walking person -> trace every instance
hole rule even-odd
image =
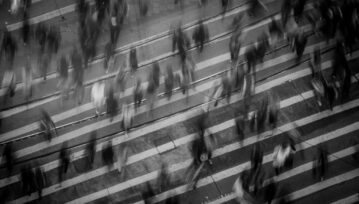
[[[108,166],[109,171],[112,167],[114,163],[114,153],[111,139],[110,141],[108,141],[106,145],[104,147],[102,151],[102,160],[104,165]]]
[[[42,168],[40,167],[42,166],[37,165],[37,167],[35,169],[36,188],[38,192],[39,199],[41,200],[42,198],[42,191],[45,187],[47,185],[46,174],[44,173]]]
[[[3,158],[5,158],[5,164],[8,176],[9,175],[11,175],[13,168],[14,162],[14,158],[13,145],[11,142],[6,144],[3,152]]]
[[[60,161],[58,172],[58,178],[59,184],[61,187],[62,183],[64,174],[66,174],[70,163],[70,152],[69,152],[67,143],[65,140],[62,145],[59,156],[59,163]]]
[[[166,69],[165,82],[165,95],[166,95],[168,100],[170,100],[172,95],[172,91],[174,87],[174,77],[175,79],[172,68],[170,65],[167,65]]]
[[[93,132],[91,132],[90,140],[86,147],[86,152],[88,163],[89,169],[92,169],[93,167],[94,162],[95,158],[96,150],[96,140],[97,134],[94,130]]]
[[[140,78],[137,78],[137,79],[134,91],[134,107],[136,112],[142,102],[144,93],[143,94],[142,82]]]

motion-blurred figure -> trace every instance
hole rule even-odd
[[[65,54],[61,55],[60,59],[59,59],[57,68],[58,76],[59,77],[57,86],[61,91],[62,99],[62,103],[63,101],[63,100],[68,98],[68,91],[70,87],[70,82],[68,79],[68,71],[69,63],[68,58]]]
[[[123,103],[122,108],[122,126],[125,131],[127,131],[132,127],[134,115],[134,109],[128,100],[126,103]]]
[[[35,169],[36,188],[38,192],[39,198],[40,199],[42,199],[42,193],[43,187],[44,189],[47,184],[46,174],[44,173],[42,168],[40,167],[42,166],[37,165],[37,167]]]
[[[172,95],[172,91],[174,87],[174,82],[175,78],[173,73],[172,66],[168,65],[167,65],[166,69],[165,80],[165,95],[166,95],[168,100],[170,100]]]
[[[84,72],[83,61],[81,56],[78,51],[76,47],[74,47],[72,51],[71,57],[71,61],[73,68],[73,81],[75,86],[75,90],[74,95],[78,104],[81,104],[84,96],[84,86],[83,88]]]
[[[199,47],[199,52],[202,52],[203,50],[205,41],[208,41],[209,39],[209,35],[208,28],[207,26],[203,24],[203,20],[201,19],[199,22],[198,26],[196,27],[194,32],[193,33],[192,38],[196,44],[197,47]]]
[[[170,175],[168,171],[168,165],[166,163],[162,162],[161,167],[158,178],[157,185],[158,183],[159,193],[164,192],[164,191],[168,186],[170,183]]]
[[[112,122],[114,117],[117,113],[118,109],[118,101],[114,94],[114,90],[112,86],[110,86],[110,87],[107,94],[106,101],[107,109],[106,111],[108,115],[109,113],[110,118],[110,122]]]
[[[304,8],[306,4],[307,0],[296,0],[293,5],[293,14],[295,19],[298,24],[302,19]]]
[[[0,57],[4,54],[7,70],[12,70],[13,66],[13,64],[16,52],[17,52],[18,48],[16,41],[10,32],[6,31],[5,31],[3,35],[2,48],[1,46],[0,55],[1,53]]]
[[[294,39],[292,43],[292,50],[296,52],[297,56],[297,62],[299,62],[304,52],[306,44],[307,44],[307,35],[306,37],[303,30],[300,30],[294,37]]]
[[[125,62],[123,62],[122,66],[119,66],[115,79],[115,86],[117,91],[115,92],[119,92],[119,98],[121,98],[124,93],[126,89],[126,84],[128,75],[127,68],[127,63]]]
[[[56,136],[57,134],[56,126],[55,125],[51,118],[51,116],[44,110],[42,110],[41,113],[42,114],[40,122],[40,128],[43,133],[43,134],[45,138],[49,142],[51,142],[53,136]]]
[[[283,170],[285,168],[291,167],[293,162],[293,155],[295,150],[294,145],[291,140],[289,142],[287,141],[282,142],[282,144],[275,147],[273,154],[273,166],[275,170],[276,175],[279,175]]]
[[[65,141],[62,145],[59,156],[59,162],[60,162],[58,170],[58,176],[59,184],[61,187],[61,182],[62,184],[64,174],[66,174],[70,163],[70,151],[69,153],[67,142]]]
[[[324,144],[320,144],[317,150],[317,154],[315,158],[314,157],[313,168],[313,177],[315,178],[319,178],[321,182],[322,181],[323,181],[327,171],[328,167],[328,152],[326,147]]]
[[[5,158],[5,164],[8,176],[9,175],[11,175],[13,169],[14,161],[14,157],[13,146],[12,146],[13,144],[11,142],[6,144],[3,152],[3,158]]]
[[[102,160],[104,165],[108,166],[109,169],[111,169],[114,163],[114,153],[111,139],[104,147],[102,151]]]
[[[91,100],[95,107],[96,113],[96,115],[99,115],[101,110],[105,103],[105,84],[102,82],[97,82],[92,86],[91,95]]]
[[[137,79],[134,91],[134,107],[136,112],[138,107],[139,107],[142,102],[144,93],[142,92],[144,92],[142,86],[142,82],[140,78],[137,78]]]
[[[267,11],[268,11],[268,9],[264,3],[260,0],[250,0],[249,5],[248,15],[251,17],[256,17],[258,13],[261,9],[263,9]]]
[[[95,160],[96,146],[96,140],[97,134],[94,130],[93,132],[91,132],[90,140],[86,147],[86,152],[88,163],[89,169],[91,169],[93,168],[94,158]]]
[[[12,69],[9,69],[5,71],[2,81],[1,87],[4,87],[5,89],[5,94],[2,102],[5,103],[7,101],[8,97],[13,97],[15,95],[16,85],[16,75]]]
[[[238,28],[232,35],[230,39],[229,46],[230,54],[232,65],[238,64],[237,63],[239,56],[241,45],[240,39],[241,35],[241,32]]]
[[[36,184],[35,175],[32,169],[30,164],[27,164],[21,168],[21,174],[20,172],[21,177],[22,187],[23,193],[29,196],[30,196],[32,192],[36,189]]]
[[[133,73],[135,73],[136,72],[138,67],[137,54],[136,48],[132,47],[129,54],[129,61],[132,74]]]

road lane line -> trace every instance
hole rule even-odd
[[[153,35],[149,37],[130,43],[121,47],[116,48],[116,55],[119,55],[121,53],[127,53],[131,47],[135,47],[140,48],[145,46],[149,43],[153,44],[154,43],[160,40],[167,39],[170,35],[171,32],[172,31],[168,30],[161,33]],[[235,9],[231,11],[226,13],[225,18],[229,17],[238,13],[246,11],[248,9],[248,5],[242,5],[240,6],[239,6]],[[198,20],[197,21],[193,21],[184,25],[184,30],[187,31],[194,28],[197,24]],[[222,18],[222,16],[212,17],[214,16],[207,18],[209,19],[204,21],[204,24],[207,24],[212,23]],[[56,72],[47,75],[47,78],[50,79],[56,78],[57,74]],[[39,83],[44,80],[40,77],[33,80],[33,84]],[[17,91],[19,87],[20,88],[24,88],[24,82],[19,82],[21,83],[17,83],[16,90]],[[94,64],[103,61],[103,58],[102,58],[98,60],[95,60],[89,64]],[[0,96],[3,96],[6,90],[2,87],[0,90]],[[269,3],[274,1],[275,0],[271,0],[267,2]],[[22,26],[22,21],[21,24],[20,26]],[[95,57],[96,58],[100,56]],[[70,71],[72,70],[71,68]]]
[[[354,203],[359,201],[359,194],[357,193],[353,195],[347,197],[331,203],[332,204],[343,204]]]
[[[13,115],[28,110],[27,106],[29,105],[22,105],[14,108],[8,109],[10,110],[2,111],[0,113],[0,118],[4,118],[9,117]],[[251,26],[247,27],[243,30],[243,33],[248,32],[251,30],[255,29],[271,22],[267,19],[264,19]],[[107,77],[100,77],[99,79],[89,80],[92,81],[97,81],[100,79],[104,79],[108,78],[113,77],[117,74],[116,73],[113,73],[105,75]],[[231,36],[227,36],[222,39],[217,39],[210,43],[210,44],[224,40],[228,39]],[[101,59],[95,60],[90,64],[93,64],[99,63],[104,60],[103,59],[102,57]],[[17,84],[16,89],[19,89],[25,86],[23,83],[19,83],[21,84]],[[5,88],[1,88],[3,89],[0,89],[0,96],[3,96],[5,93]],[[41,79],[43,78],[39,78],[32,81],[38,83],[39,83],[44,80]],[[57,73],[52,74],[54,75],[48,76],[49,80],[51,78],[56,78],[57,74]],[[304,31],[305,30],[309,30],[310,25],[303,26]],[[41,104],[36,102],[35,103],[32,107],[36,107],[43,104]],[[280,15],[278,14],[273,17],[276,19],[280,19]],[[174,53],[170,52],[166,54],[163,55],[171,56]],[[153,61],[153,58],[152,60],[149,60],[145,63],[149,63]],[[243,54],[243,50],[246,48],[242,48],[240,53]],[[58,97],[57,98],[53,96],[52,101],[57,99]],[[225,34],[223,33],[216,36],[216,37]],[[139,66],[144,66],[148,64],[143,64]],[[87,82],[87,84],[91,84],[91,82]],[[118,55],[119,53],[115,54]],[[224,32],[227,33],[229,32]]]
[[[304,172],[311,170],[313,167],[313,161],[311,161],[304,164],[298,166],[289,170],[284,172],[278,176],[276,178],[277,182],[283,181],[290,178],[298,175]],[[349,147],[328,155],[328,162],[333,162],[338,160],[349,156],[355,153],[356,153],[356,149],[358,145],[354,146]],[[290,195],[294,195],[296,197],[291,197],[291,200],[293,200],[306,196],[305,193],[307,193],[311,194],[310,191],[314,189],[311,188],[316,185],[319,185],[317,184],[313,185],[311,185],[312,187],[311,187],[309,186],[297,191],[290,193]],[[209,202],[206,202],[206,204],[218,204],[223,203],[236,198],[235,194],[232,192],[220,198]],[[322,142],[323,141],[317,141],[314,143],[318,144]],[[268,183],[269,179],[268,179],[263,183]],[[336,131],[337,132],[332,134],[341,134]],[[312,141],[308,141],[309,144],[309,142],[313,142],[313,137]],[[307,146],[305,149],[310,147],[311,146]]]
[[[290,130],[295,126],[292,124],[297,124],[297,127],[303,126],[327,117],[341,112],[359,104],[359,98],[356,103],[346,104],[340,107],[341,106],[334,107],[333,112],[330,112],[329,110],[300,119],[294,122],[288,123],[279,127],[282,133]],[[44,190],[44,195],[51,194],[59,190],[69,187],[104,174],[108,172],[108,168],[106,166],[97,169],[85,174],[83,174],[71,179],[65,185],[63,184],[61,189],[58,189],[58,185],[56,184]],[[284,108],[300,102],[314,96],[312,90],[293,97],[291,97],[280,102],[280,109]],[[154,155],[158,154],[156,147],[146,151],[129,157],[126,165],[129,165]],[[217,157],[238,149],[241,148],[240,143],[236,142],[217,149],[213,153],[213,157]],[[359,129],[356,124],[342,128],[323,135],[324,139],[329,140],[335,138],[335,134],[340,135],[346,134],[350,132],[355,128]],[[214,134],[234,126],[234,120],[232,119],[211,127],[210,130]],[[182,169],[189,166],[192,160],[188,160],[171,166],[172,171]],[[243,141],[243,146],[248,146],[254,144],[257,140],[258,136],[254,136],[247,138]],[[187,143],[193,140],[196,134],[191,134],[186,137]],[[266,136],[270,135],[272,131],[266,131],[259,136],[264,139]],[[312,139],[307,141],[312,144],[316,144],[323,140]],[[177,146],[185,144],[177,141],[184,140],[182,138],[173,141]],[[145,178],[140,176],[137,180],[133,180],[137,183]],[[37,198],[35,194],[28,198],[32,200]],[[303,145],[303,148],[309,148],[310,146]],[[173,144],[171,142],[166,144],[167,145]],[[131,183],[133,187],[135,183]],[[124,188],[122,185],[120,189]],[[277,132],[276,135],[281,133]],[[102,171],[102,174],[98,173]]]
[[[51,117],[55,123],[69,118],[87,111],[93,109],[91,102],[71,109],[62,113],[57,114]],[[8,140],[16,138],[18,136],[38,129],[37,122],[9,131],[0,135],[0,143]],[[224,54],[220,55],[198,63],[196,71],[204,70],[209,67],[229,60],[229,52]],[[270,59],[264,62],[262,67],[258,68],[257,71],[261,71],[295,58],[295,56],[292,52],[288,54],[285,54],[273,59]],[[325,42],[320,42],[309,46],[306,48],[304,53],[310,53],[315,47],[319,46],[324,45]],[[124,93],[124,97],[127,97],[133,94],[133,87],[128,87]],[[9,114],[4,113],[1,117],[8,117],[14,114],[18,114],[21,110],[17,110]],[[164,83],[164,78],[162,75],[160,78],[160,84]],[[145,90],[148,85],[147,81],[142,84]],[[241,56],[244,52],[243,50],[247,48],[248,46],[241,49]],[[46,103],[52,101],[51,100],[46,100]],[[179,70],[174,73],[180,73],[180,70]],[[55,99],[59,99],[59,96],[56,96]],[[43,105],[43,103],[39,103],[39,105]],[[34,108],[33,106],[28,108]]]
[[[346,126],[314,138],[301,142],[301,144],[297,145],[298,149],[301,145],[303,146],[302,151],[312,146],[304,146],[305,144],[310,142],[314,145],[337,138],[341,137],[346,133],[355,131],[359,129],[359,122],[356,122]],[[197,188],[216,182],[220,181],[231,176],[239,174],[242,170],[250,165],[250,161],[248,161],[216,173],[201,179],[198,182]],[[189,185],[185,184],[157,195],[154,198],[154,202],[160,202],[166,200],[167,198],[187,192],[187,186]],[[131,186],[135,186],[139,184],[139,179],[143,183],[153,180],[157,178],[158,171],[153,171],[153,172],[126,181]],[[97,196],[93,198],[93,194],[89,194],[69,202],[67,203],[84,203],[92,201],[101,198]],[[111,194],[119,192],[124,190],[122,182],[115,185],[98,191],[101,192],[108,190]],[[177,163],[175,169],[173,164],[169,169],[172,174],[181,169],[185,169],[190,163],[191,159],[184,162]],[[268,163],[272,161],[272,152],[263,157],[263,164]],[[225,149],[220,152],[225,152],[226,146],[220,149]],[[300,170],[297,172],[300,173],[304,171]],[[106,195],[102,193],[102,198]],[[97,192],[94,194],[98,195]]]

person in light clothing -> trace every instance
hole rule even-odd
[[[100,111],[102,106],[104,105],[105,101],[105,95],[104,97],[105,91],[105,87],[104,83],[98,82],[96,82],[93,86],[91,92],[91,99],[96,109],[96,114],[98,115]]]

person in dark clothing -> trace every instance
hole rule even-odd
[[[102,160],[105,165],[108,166],[108,167],[110,170],[114,163],[114,153],[112,145],[112,141],[110,140],[107,144],[102,151]]]
[[[142,17],[146,16],[148,12],[149,6],[148,2],[144,0],[139,0],[139,7],[140,13]]]
[[[0,54],[4,53],[5,59],[7,63],[7,69],[10,70],[12,69],[15,56],[16,52],[18,49],[17,43],[16,42],[14,38],[9,31],[5,31],[3,35],[3,39],[1,51]],[[1,58],[1,54],[0,56]]]
[[[231,59],[232,64],[236,64],[237,60],[238,61],[241,45],[240,40],[241,32],[238,28],[232,35],[230,39],[229,47]]]
[[[28,14],[25,10],[24,14],[23,21],[22,31],[21,29],[22,33],[22,39],[25,46],[28,45],[30,38],[30,26],[28,18]]]
[[[27,165],[21,168],[21,177],[23,193],[29,196],[36,188],[35,177],[34,173],[30,165]]]
[[[97,135],[95,131],[94,130],[91,134],[89,143],[87,144],[86,149],[87,158],[88,158],[89,169],[91,169],[93,168],[94,158],[95,160],[96,148],[96,139]]]
[[[297,62],[299,62],[304,52],[307,41],[307,37],[305,35],[303,31],[302,31],[295,35],[293,44],[292,49],[296,51],[297,57]]]
[[[70,160],[70,154],[67,146],[67,142],[64,142],[62,145],[59,156],[60,166],[59,164],[58,174],[58,178],[60,186],[63,180],[63,175],[66,174],[69,166]]]
[[[241,145],[243,145],[243,141],[245,136],[244,134],[245,124],[244,118],[240,116],[239,116],[235,118],[236,131],[237,131],[239,142],[240,140]]]
[[[266,188],[264,197],[265,199],[263,200],[267,201],[268,204],[271,204],[275,197],[277,193],[278,187],[277,188],[277,183],[272,179],[270,179],[270,181]]]
[[[42,113],[42,117],[40,121],[40,126],[45,138],[49,141],[47,142],[51,142],[52,137],[57,135],[57,132],[56,127],[49,114],[44,110],[42,110],[41,113]]]
[[[180,25],[174,30],[173,34],[172,49],[174,53],[177,47],[179,53],[182,65],[184,66],[185,63],[187,58],[188,57],[186,52],[189,48],[190,45],[190,41],[188,37],[183,31]]]
[[[43,189],[46,185],[46,174],[45,174],[40,166],[37,166],[35,170],[36,187],[37,191],[38,191],[39,199],[42,199],[42,191]]]
[[[141,191],[141,194],[145,204],[150,204],[152,203],[152,199],[151,199],[154,195],[155,197],[155,192],[149,182],[146,182],[145,186],[145,190]]]
[[[317,155],[313,163],[313,176],[314,178],[318,178],[322,181],[323,181],[327,171],[328,167],[328,152],[326,147],[324,144],[320,144],[317,150]]]
[[[71,61],[73,68],[73,79],[75,87],[75,91],[74,95],[76,96],[77,103],[79,104],[82,102],[84,94],[83,83],[84,74],[83,61],[81,56],[78,52],[77,48],[74,48],[71,55]]]
[[[135,102],[134,108],[135,106],[135,111],[136,111],[138,107],[139,107],[142,102],[144,93],[143,92],[142,83],[140,78],[137,78],[136,85],[134,91],[134,104]]]
[[[229,0],[221,0],[222,12],[222,20],[223,20],[227,9],[229,4]]]
[[[307,1],[308,0],[296,0],[294,4],[293,3],[293,8],[294,18],[297,23],[299,23],[302,18],[303,13],[305,5]]]
[[[158,181],[157,184],[158,182],[159,191],[160,193],[164,191],[165,187],[166,189],[170,183],[170,175],[168,171],[168,165],[166,163],[162,163],[161,165],[161,169],[158,177]]]
[[[172,91],[174,87],[174,76],[172,68],[170,65],[167,65],[166,69],[165,84],[165,95],[166,95],[168,100],[170,100],[170,99],[172,95]]]
[[[135,73],[138,67],[137,53],[136,48],[132,47],[130,51],[129,58],[130,66],[132,73]]]
[[[281,7],[281,13],[282,23],[282,27],[284,27],[285,28],[287,24],[292,8],[292,2],[294,1],[290,0],[284,0]]]
[[[3,152],[3,158],[5,158],[6,162],[5,164],[8,175],[10,175],[12,172],[14,163],[14,159],[12,143],[11,142],[6,144]]]
[[[192,38],[196,44],[199,48],[199,52],[202,52],[204,47],[204,42],[209,40],[209,38],[208,27],[203,24],[203,20],[200,20],[198,26],[199,27],[196,27],[194,32]]]
[[[158,88],[160,83],[160,66],[158,62],[159,61],[155,61],[153,64],[152,70],[151,74],[156,88]]]
[[[111,86],[108,92],[108,95],[106,99],[107,110],[107,114],[109,114],[110,118],[110,122],[112,122],[114,117],[117,113],[118,107],[118,102],[114,95],[114,91],[112,86]]]
[[[257,169],[261,167],[263,159],[263,152],[261,146],[261,144],[257,142],[254,146],[251,152],[251,168],[253,169]]]

